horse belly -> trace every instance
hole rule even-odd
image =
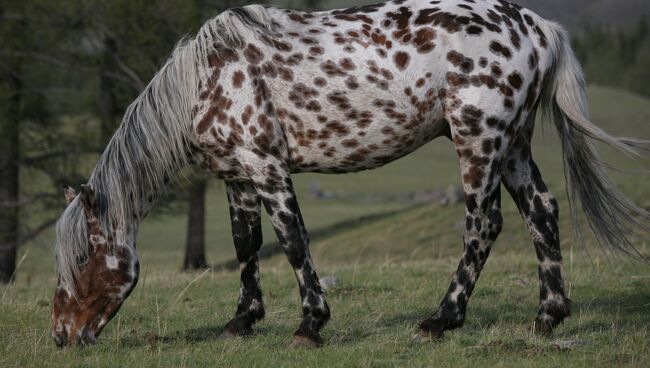
[[[431,140],[443,134],[447,128],[447,124],[443,119],[436,122],[432,121],[410,130],[402,132],[396,130],[393,121],[377,122],[377,129],[361,131],[362,135],[353,132],[339,137],[335,135],[331,140],[318,141],[314,144],[306,144],[302,145],[296,140],[288,139],[291,153],[292,172],[352,172],[376,168],[409,154]]]

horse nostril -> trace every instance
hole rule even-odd
[[[61,333],[55,333],[53,336],[55,343],[58,348],[63,348],[65,345],[67,341],[66,336]]]

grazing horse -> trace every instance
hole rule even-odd
[[[302,302],[303,317],[290,346],[321,346],[320,331],[331,315],[309,251],[309,241],[290,176],[301,172],[344,173],[376,168],[408,154],[436,137],[447,136],[457,149],[464,191],[466,228],[463,238],[464,252],[448,290],[436,312],[419,324],[417,339],[440,339],[445,331],[463,326],[467,303],[503,223],[500,207],[501,182],[513,198],[533,239],[539,265],[540,293],[536,330],[547,335],[570,314],[570,304],[563,287],[558,229],[558,202],[548,190],[531,155],[531,140],[537,107],[547,108],[559,133],[572,194],[581,201],[584,213],[600,243],[630,253],[636,252],[629,240],[649,214],[621,195],[607,177],[590,141],[602,141],[628,153],[634,153],[645,141],[612,137],[589,122],[583,76],[564,29],[528,10],[501,0],[395,0],[384,3],[323,12],[306,12],[253,5],[231,9],[208,21],[193,39],[182,41],[162,68],[131,106],[88,180],[77,195],[71,188],[64,189],[68,204],[57,225],[56,251],[58,282],[53,303],[52,334],[58,346],[93,343],[137,283],[139,267],[135,244],[138,227],[175,173],[195,161],[226,182],[234,242],[241,269],[241,287],[236,313],[225,328],[224,336],[250,335],[254,324],[266,314],[259,285],[258,254],[262,241],[260,218],[263,205],[296,276]]]

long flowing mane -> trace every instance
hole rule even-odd
[[[193,138],[192,130],[192,110],[199,100],[200,70],[206,70],[208,57],[222,47],[239,46],[246,32],[271,31],[265,9],[258,5],[227,10],[204,24],[194,39],[180,41],[171,56],[145,89],[127,109],[122,122],[103,153],[91,175],[88,184],[95,192],[99,200],[99,210],[97,214],[104,233],[112,239],[111,246],[128,246],[127,229],[136,230],[142,216],[143,205],[155,202],[169,180],[190,161]],[[78,268],[78,260],[88,256],[88,231],[86,217],[78,196],[64,211],[57,223],[55,248],[57,270],[65,284],[74,292],[73,276]],[[114,228],[123,230],[115,233]]]

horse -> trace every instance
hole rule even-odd
[[[462,256],[447,292],[436,311],[420,322],[413,337],[419,340],[438,340],[446,331],[463,326],[468,301],[503,223],[501,212],[501,183],[512,197],[533,240],[539,271],[539,310],[533,326],[538,333],[548,335],[570,314],[571,303],[564,290],[558,228],[558,203],[548,189],[530,152],[536,114],[540,107],[554,123],[560,137],[571,197],[579,201],[599,244],[630,254],[638,254],[630,240],[650,218],[649,213],[623,196],[609,179],[592,143],[602,141],[630,155],[638,154],[648,141],[611,136],[589,121],[584,77],[564,28],[526,9],[502,0],[394,0],[383,3],[322,12],[307,12],[256,5],[230,9],[207,21],[194,38],[181,40],[165,64],[125,112],[124,118],[79,194],[65,186],[67,205],[57,224],[55,253],[58,279],[52,309],[52,335],[57,346],[93,344],[137,284],[139,267],[135,241],[139,226],[171,179],[190,163],[197,163],[225,182],[235,249],[241,272],[240,293],[235,314],[225,327],[223,337],[248,336],[265,313],[259,281],[258,253],[262,244],[261,207],[265,208],[298,282],[303,316],[289,347],[317,347],[324,344],[320,332],[331,315],[309,249],[309,241],[290,176],[301,172],[346,173],[376,168],[410,153],[436,137],[448,137],[456,148],[464,191],[465,219]]]

